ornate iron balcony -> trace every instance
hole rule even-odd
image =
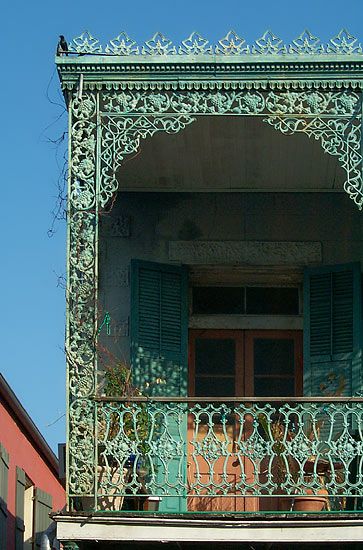
[[[245,398],[241,399],[213,398],[141,398],[96,398],[96,428],[97,451],[94,464],[95,494],[73,498],[73,506],[79,510],[113,511],[117,512],[155,510],[165,513],[171,512],[238,513],[277,511],[284,512],[342,512],[363,510],[363,398],[271,398]]]

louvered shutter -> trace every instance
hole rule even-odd
[[[138,261],[133,261],[131,272],[131,291],[132,295],[131,314],[131,351],[133,379],[144,395],[173,397],[187,395],[187,335],[188,325],[187,302],[187,273],[186,268]],[[186,512],[186,496],[186,484],[187,480],[186,469],[187,405],[183,404],[158,403],[157,407],[160,412],[161,425],[159,434],[155,433],[155,439],[163,438],[163,448],[168,447],[173,450],[168,452],[162,459],[158,456],[153,457],[156,478],[154,485],[148,484],[149,492],[158,495],[166,493],[159,505],[159,512]]]
[[[46,530],[52,521],[49,515],[52,510],[52,496],[43,491],[38,488],[35,488],[34,497],[34,518],[35,540],[35,547],[40,549],[41,545],[41,537],[42,533]]]
[[[304,276],[304,394],[308,396],[344,396],[359,395],[362,390],[362,323],[361,282],[360,263],[306,269]]]
[[[9,455],[0,442],[0,550],[6,550],[7,544],[7,508],[8,486]]]
[[[24,542],[24,532],[25,528],[24,521],[24,501],[26,480],[25,473],[20,467],[16,467],[16,492],[15,496],[16,500],[16,509],[15,532],[15,550],[23,550]]]
[[[133,261],[131,272],[132,301],[131,308],[131,353],[133,376],[134,383],[139,387],[143,394],[153,395],[176,396],[186,395],[187,389],[187,275],[186,268],[148,262]]]

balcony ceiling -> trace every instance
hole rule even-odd
[[[163,132],[157,133],[153,137],[142,140],[139,154],[126,161],[119,171],[120,190],[139,191],[291,191],[297,192],[316,191],[343,191],[344,173],[336,158],[324,152],[319,142],[309,138],[304,134],[289,136],[284,135],[272,128],[260,118],[230,116],[200,117],[192,124],[177,134],[168,135]]]

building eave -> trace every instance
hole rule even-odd
[[[1,373],[0,375],[0,403],[3,403],[15,420],[24,430],[26,434],[37,449],[56,477],[59,475],[59,469],[58,460],[43,436],[11,388]]]
[[[237,88],[295,88],[302,89],[311,87],[336,88],[347,87],[360,88],[363,81],[363,56],[326,56],[322,59],[305,56],[294,56],[288,55],[274,58],[266,56],[204,56],[154,56],[134,55],[127,56],[79,55],[55,58],[63,89],[71,89],[78,82],[79,74],[83,75],[85,89],[94,87],[111,89],[136,87],[140,85],[149,87],[160,86],[172,89],[187,87],[194,88],[202,87]]]

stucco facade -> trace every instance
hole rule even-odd
[[[343,193],[245,193],[237,193],[119,192],[111,212],[101,219],[100,232],[100,292],[99,297],[102,310],[111,312],[111,325],[113,338],[107,340],[107,345],[128,360],[130,351],[129,322],[131,308],[130,297],[130,262],[135,259],[179,265],[181,263],[189,266],[191,287],[199,267],[216,268],[220,272],[218,284],[223,285],[223,268],[237,266],[248,270],[255,266],[256,270],[277,268],[288,275],[293,269],[297,281],[302,285],[303,269],[309,265],[332,265],[363,261],[363,220],[360,211],[353,208],[348,198]],[[256,253],[252,250],[243,262],[241,250],[228,255],[228,247],[233,244],[247,242],[253,245],[262,241],[280,247],[278,256],[272,259],[266,259],[256,245]],[[213,243],[219,243],[226,254],[221,256],[213,249]],[[299,243],[299,250],[296,256],[290,251],[289,243]],[[196,243],[199,251],[195,252]]]
[[[51,521],[48,514],[52,511],[58,511],[63,509],[65,504],[65,490],[59,479],[58,462],[55,456],[1,375],[0,378],[0,433],[1,455],[1,532],[0,549],[5,550],[14,550],[40,547],[40,539],[41,533]]]

